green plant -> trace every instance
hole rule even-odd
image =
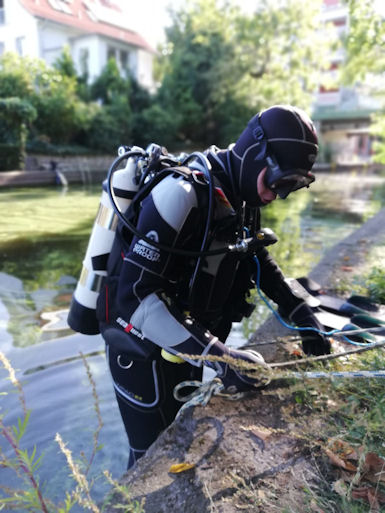
[[[376,301],[380,303],[385,303],[385,270],[378,267],[374,267],[371,271],[367,277],[367,286],[370,296]]]
[[[70,472],[75,484],[74,489],[70,491],[64,491],[65,496],[63,502],[56,504],[47,498],[37,476],[37,471],[43,462],[42,455],[38,456],[35,447],[30,451],[22,447],[22,439],[27,429],[31,411],[27,409],[23,389],[15,374],[13,367],[4,354],[0,351],[0,361],[8,373],[9,379],[17,391],[22,411],[22,416],[18,418],[17,425],[7,426],[4,421],[4,414],[0,414],[0,433],[13,452],[13,457],[7,456],[0,448],[0,465],[14,471],[17,475],[23,488],[17,490],[2,486],[0,488],[4,495],[0,499],[0,510],[6,507],[20,512],[68,513],[76,503],[85,509],[94,513],[101,513],[110,501],[109,496],[102,507],[98,506],[92,498],[92,491],[94,480],[89,481],[88,475],[96,453],[101,449],[99,442],[99,435],[103,425],[95,384],[86,358],[81,354],[94,400],[94,408],[98,422],[97,427],[93,435],[93,442],[90,455],[88,459],[83,455],[80,460],[76,461],[58,432],[55,439],[66,459]],[[129,489],[114,480],[106,470],[103,475],[112,486],[112,494],[117,493],[123,498],[124,504],[116,503],[114,507],[132,513],[144,513],[143,506],[144,502],[132,501]]]
[[[49,513],[48,505],[43,496],[42,490],[38,479],[36,476],[36,472],[41,462],[41,457],[37,457],[35,447],[30,454],[27,450],[22,448],[20,443],[29,421],[30,411],[27,409],[24,394],[20,383],[16,378],[15,373],[10,363],[3,353],[0,352],[0,360],[4,367],[8,372],[10,381],[17,390],[23,413],[22,418],[18,418],[18,426],[5,426],[3,419],[4,415],[0,415],[0,433],[7,442],[13,451],[14,457],[10,458],[1,452],[1,465],[14,470],[18,475],[23,483],[28,486],[26,490],[10,491],[9,497],[0,498],[0,505],[4,506],[7,505],[13,508],[16,506],[25,508],[25,510],[36,511],[41,511],[44,513]]]
[[[9,170],[22,168],[24,164],[26,136],[27,130],[27,125],[33,121],[36,117],[36,111],[29,102],[18,98],[10,97],[12,98],[0,99],[0,170]]]
[[[94,113],[93,104],[85,104],[77,95],[77,78],[49,66],[40,60],[20,56],[10,53],[5,53],[0,58],[0,98],[7,100],[11,97],[16,97],[32,105],[36,114],[29,127],[29,137],[44,136],[53,142],[67,143],[74,140],[81,130],[87,130]]]

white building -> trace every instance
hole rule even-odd
[[[316,123],[324,153],[323,158],[328,161],[343,164],[368,163],[372,161],[372,137],[370,133],[371,117],[381,106],[379,102],[357,87],[344,87],[338,84],[338,73],[343,64],[345,57],[345,51],[341,48],[330,56],[330,66],[324,77],[326,83],[330,80],[336,84],[325,86],[321,84],[315,101],[312,117]],[[346,36],[349,26],[348,6],[341,0],[323,0],[323,8],[321,14],[321,22],[332,24],[338,37]]]
[[[8,51],[18,53],[19,55],[40,58],[51,64],[59,57],[64,47],[68,45],[77,70],[79,74],[87,73],[91,82],[99,75],[109,58],[114,57],[122,73],[129,71],[142,86],[152,90],[154,86],[152,74],[154,51],[140,35],[127,27],[127,21],[120,9],[112,0],[0,0],[0,54]]]

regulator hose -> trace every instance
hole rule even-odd
[[[206,249],[211,222],[213,207],[214,189],[212,177],[206,157],[201,153],[195,152],[188,156],[182,163],[183,165],[193,158],[200,159],[203,171],[207,179],[209,187],[209,202],[208,213],[202,245],[200,251],[195,251],[172,247],[165,245],[151,239],[139,231],[134,224],[130,222],[124,214],[119,208],[116,201],[113,189],[112,181],[114,173],[121,162],[131,157],[142,157],[147,155],[145,151],[136,150],[127,152],[115,159],[109,169],[107,177],[107,192],[115,213],[119,219],[129,231],[139,238],[144,240],[149,244],[161,250],[174,254],[184,256],[199,258],[206,256],[211,256],[229,253],[234,250],[234,246],[227,246],[213,250]]]

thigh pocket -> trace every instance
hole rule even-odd
[[[129,353],[119,352],[112,350],[107,345],[107,355],[116,393],[123,399],[131,404],[147,408],[151,408],[159,405],[160,394],[158,374],[158,364],[156,360],[150,360],[144,361],[136,360],[132,360]]]

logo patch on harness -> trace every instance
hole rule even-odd
[[[151,245],[143,239],[138,240],[133,249],[133,252],[138,254],[138,255],[143,257],[152,262],[157,262],[160,260],[160,256],[159,249]],[[147,237],[156,242],[159,242],[159,238],[157,232],[152,230],[146,234],[146,238]]]

